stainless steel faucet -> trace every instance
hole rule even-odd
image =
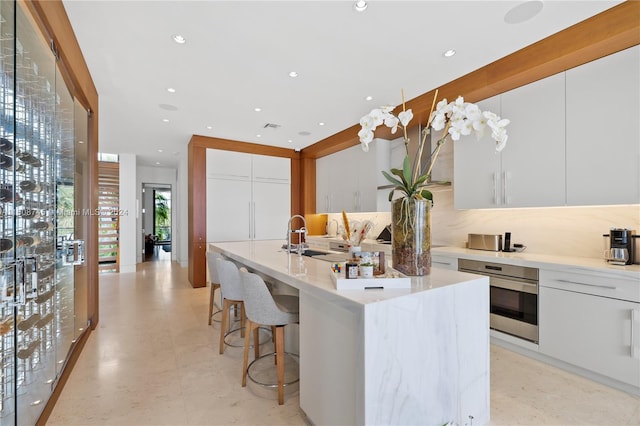
[[[307,226],[305,218],[301,215],[294,215],[289,219],[287,227],[287,249],[288,253],[291,253],[291,234],[294,233],[299,235],[297,248],[297,252],[300,257],[304,252],[304,245],[302,240],[304,236],[304,242],[306,242]],[[296,218],[300,218],[304,226],[294,231],[291,227],[292,221]]]

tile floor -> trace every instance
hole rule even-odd
[[[168,260],[140,264],[136,273],[100,275],[100,321],[96,330],[91,334],[47,424],[58,425],[304,425],[304,420],[299,410],[297,395],[289,396],[280,408],[276,400],[258,396],[240,385],[242,348],[227,348],[224,355],[218,355],[219,324],[207,326],[208,288],[192,289],[187,278],[187,270]],[[640,399],[497,347],[491,347],[491,425],[640,425]]]

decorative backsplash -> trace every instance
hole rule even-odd
[[[432,211],[432,244],[465,248],[468,233],[493,234],[503,234],[511,231],[511,243],[520,243],[527,247],[526,252],[552,255],[594,258],[602,258],[604,249],[603,235],[613,227],[630,228],[640,235],[640,205],[538,208],[463,210],[454,210],[453,205],[453,193],[450,187],[434,191],[434,207]],[[390,213],[372,212],[374,213],[348,213],[349,221],[372,220],[376,226],[369,234],[369,238],[375,239],[385,226],[391,223]],[[328,214],[329,224],[333,218],[342,224],[341,214]]]

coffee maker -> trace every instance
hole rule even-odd
[[[622,228],[611,228],[609,236],[609,242],[608,247],[605,247],[604,257],[609,263],[619,265],[629,265],[634,263],[635,255],[635,249],[634,245],[635,239],[635,231]]]

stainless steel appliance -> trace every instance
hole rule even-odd
[[[605,244],[604,257],[610,264],[625,265],[629,265],[634,263],[635,259],[635,231],[621,228],[612,228],[609,234],[602,235],[605,237]]]
[[[490,280],[490,328],[538,343],[538,269],[534,268],[465,259],[458,259],[458,271],[466,272],[488,276]]]
[[[471,249],[493,251],[502,251],[502,235],[486,234],[468,234],[468,240],[467,247]]]

